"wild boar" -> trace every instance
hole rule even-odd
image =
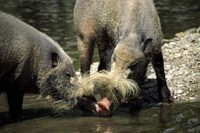
[[[90,105],[95,108],[94,102],[84,98],[79,98],[80,101],[77,101],[78,98],[74,97],[69,97],[72,93],[76,93],[77,85],[76,81],[76,77],[71,59],[64,51],[59,45],[59,44],[43,33],[42,33],[31,26],[12,16],[2,12],[0,12],[0,92],[4,91],[7,95],[9,110],[14,121],[21,121],[22,111],[23,96],[26,91],[39,92],[44,96],[51,95],[56,102],[60,100],[68,102],[70,100],[76,100],[76,102],[69,106],[73,107],[90,102],[91,104],[88,103],[88,108]]]
[[[75,5],[74,12],[74,25],[77,36],[78,49],[80,54],[80,61],[81,73],[84,74],[89,72],[91,63],[92,63],[92,58],[94,47],[96,44],[99,52],[100,63],[98,67],[98,71],[107,70],[116,75],[122,74],[128,78],[134,80],[140,85],[141,85],[145,77],[148,64],[151,62],[155,71],[157,77],[158,93],[159,97],[162,102],[172,102],[173,99],[168,88],[165,76],[164,69],[163,57],[161,49],[163,36],[162,33],[160,21],[155,7],[153,1],[154,0],[77,0]]]

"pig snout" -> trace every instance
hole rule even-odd
[[[96,110],[99,115],[105,117],[111,117],[111,109],[110,111],[111,101],[106,97],[102,99],[98,102],[97,103],[95,106],[96,106]]]

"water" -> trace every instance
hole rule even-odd
[[[90,132],[105,133],[139,133],[137,132],[156,133],[160,132],[167,133],[173,133],[178,132],[183,133],[187,132],[191,133],[195,133],[200,132],[200,102],[193,103],[173,104],[170,106],[159,107],[155,107],[144,109],[137,113],[129,113],[128,108],[120,108],[114,112],[112,118],[106,118],[91,116],[84,114],[68,114],[64,116],[60,117],[55,117],[51,111],[50,104],[47,100],[36,99],[38,96],[34,96],[26,95],[23,108],[24,108],[23,113],[24,121],[20,123],[4,123],[0,121],[0,132],[3,133],[42,133],[46,132],[51,133],[86,133]],[[8,114],[0,112],[0,120],[6,121]],[[4,105],[0,104],[0,111]]]
[[[200,132],[200,102],[192,103],[175,104],[167,107],[159,107],[144,109],[137,113],[132,114],[128,112],[128,109],[120,109],[115,112],[111,118],[104,118],[86,115],[81,113],[75,114],[70,114],[60,117],[56,117],[51,111],[51,105],[52,103],[45,99],[37,99],[37,96],[33,95],[26,95],[24,100],[23,109],[23,117],[24,121],[21,123],[10,123],[8,116],[8,111],[5,96],[1,94],[0,97],[0,133],[12,133],[10,132],[18,133],[28,132],[39,133],[47,132],[51,133],[60,132],[58,133],[71,132],[77,133],[82,132],[95,132],[114,133],[119,132],[123,133],[128,132],[146,132],[150,133],[161,132],[167,133],[180,132],[194,132],[192,133]],[[14,15],[55,39],[74,60],[74,65],[77,71],[79,67],[79,60],[77,51],[75,34],[73,28],[72,13],[75,0],[8,0],[0,0],[0,10]],[[161,21],[163,32],[165,38],[172,38],[176,32],[180,32],[191,28],[200,26],[200,1],[196,0],[156,0],[156,6],[158,10]],[[94,61],[98,61],[98,56],[95,51]]]

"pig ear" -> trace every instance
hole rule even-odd
[[[52,65],[53,68],[57,66],[59,61],[59,57],[57,53],[51,53],[51,57]]]
[[[141,50],[143,51],[145,55],[148,55],[152,53],[153,49],[153,44],[152,40],[154,39],[151,38],[149,38],[145,40],[142,44]]]

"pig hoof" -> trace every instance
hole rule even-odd
[[[171,96],[167,99],[163,99],[162,102],[157,103],[158,106],[166,106],[171,104],[172,102],[173,104],[173,97]]]
[[[173,98],[174,97],[170,96],[167,98],[162,100],[163,103],[169,103],[167,104],[172,103],[173,103]]]

